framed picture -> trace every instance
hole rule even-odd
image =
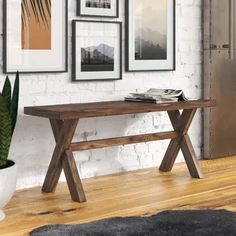
[[[72,24],[73,29],[72,30],[72,80],[75,81],[100,80],[117,80],[122,79],[122,57],[121,53],[122,49],[122,24],[119,22],[110,22],[102,21],[104,22],[92,21],[74,20]]]
[[[175,0],[127,0],[126,3],[126,71],[150,71],[171,70],[175,70]]]
[[[100,17],[108,17],[115,18],[119,17],[119,0],[77,0],[77,15],[81,16]]]
[[[67,9],[68,9],[67,0],[4,0],[4,42],[3,46],[4,50],[3,63],[3,73],[12,73],[18,70],[22,73],[28,73],[63,72],[67,71],[67,26],[68,22]]]

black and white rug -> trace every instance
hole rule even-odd
[[[32,236],[236,236],[236,213],[223,210],[214,211],[212,210],[192,210],[190,211],[167,211],[148,217],[142,217],[112,218],[79,225],[49,225],[36,229],[29,234]]]

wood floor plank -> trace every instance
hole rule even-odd
[[[33,229],[46,224],[71,224],[82,223],[114,216],[148,215],[171,209],[203,209],[207,208],[216,209],[227,209],[232,211],[236,211],[236,157],[230,157],[211,161],[201,161],[200,164],[206,176],[206,179],[194,179],[189,176],[185,163],[175,165],[171,173],[165,173],[159,172],[157,168],[152,168],[124,173],[105,176],[82,180],[87,196],[87,202],[83,203],[76,203],[72,201],[68,192],[68,188],[66,184],[62,183],[58,185],[57,194],[42,194],[40,188],[34,188],[16,192],[13,198],[4,210],[7,216],[5,220],[0,223],[0,235],[9,236],[18,236],[27,235]]]

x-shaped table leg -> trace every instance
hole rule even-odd
[[[188,134],[187,133],[192,121],[194,116],[196,112],[196,109],[187,109],[186,111],[185,109],[181,115],[179,111],[168,111],[168,114],[173,127],[175,131],[179,132],[179,137],[171,140],[166,152],[163,160],[160,167],[160,170],[163,171],[167,172],[172,170],[175,161],[180,150],[181,149],[185,159],[187,166],[192,177],[197,178],[201,178],[205,177],[203,175],[200,167],[193,147]]]
[[[71,143],[79,120],[67,120],[63,121],[57,120],[50,120],[51,125],[56,143],[56,145],[47,173],[42,189],[43,192],[48,193],[54,192],[56,188],[62,169],[63,169],[66,177],[72,200],[79,202],[85,202],[86,200],[80,177],[78,172],[75,160],[72,152],[70,148]]]

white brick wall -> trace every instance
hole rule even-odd
[[[194,98],[201,98],[201,0],[177,0],[176,17],[176,55],[177,63],[175,72],[124,73],[123,81],[99,82],[93,82],[71,83],[71,73],[36,75],[38,74],[26,75],[21,75],[20,104],[20,113],[10,152],[10,158],[16,161],[18,165],[18,188],[23,188],[42,184],[54,145],[52,133],[50,129],[49,122],[45,119],[23,116],[23,106],[46,104],[101,101],[121,99],[129,92],[137,90],[142,91],[151,87],[164,88],[169,87],[183,89],[187,96]],[[118,172],[159,165],[169,141],[151,143],[132,145],[99,150],[95,150],[82,152],[75,155],[77,160],[81,176],[84,178]],[[142,132],[151,132],[167,130],[170,126],[167,116],[163,113],[156,113],[158,114],[136,115],[90,119],[84,119],[79,122],[79,128],[75,138],[77,140],[118,136],[126,134],[136,134]],[[190,133],[197,155],[200,156],[201,142],[201,113],[199,112],[195,118],[191,128]],[[69,43],[71,40],[71,20],[76,18],[76,0],[69,0]],[[120,19],[114,19],[124,22],[124,0],[120,0]],[[1,88],[5,77],[2,73],[2,53],[0,53],[0,86]],[[180,154],[177,161],[183,161],[182,154]],[[69,55],[72,49],[69,44]],[[69,66],[71,63],[71,56],[69,57]],[[0,48],[2,45],[2,39],[0,39]],[[2,21],[0,27],[0,31],[2,31]],[[64,180],[63,175],[61,180]]]

